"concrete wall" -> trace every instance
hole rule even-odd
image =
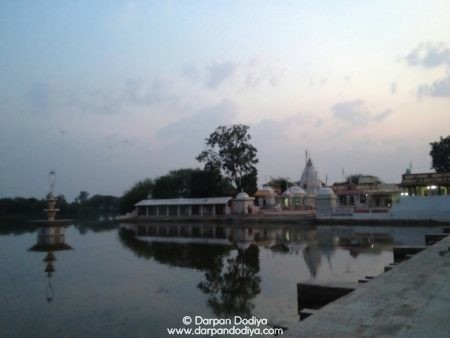
[[[429,219],[441,221],[450,221],[450,195],[442,195],[440,196],[402,196],[398,203],[394,204],[391,210],[391,217],[397,219],[418,219],[429,220]]]
[[[450,195],[443,195],[439,196],[402,196],[398,202],[394,204],[392,208],[372,208],[367,210],[367,212],[356,212],[349,208],[335,208],[331,217],[327,216],[327,213],[316,214],[317,218],[345,219],[364,220],[381,220],[385,219],[398,220],[429,220],[450,222]]]

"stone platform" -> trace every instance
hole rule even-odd
[[[415,255],[408,260],[397,265],[387,272],[358,287],[355,291],[325,306],[303,321],[298,323],[285,332],[284,337],[450,337],[450,235]]]

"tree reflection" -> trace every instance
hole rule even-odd
[[[253,300],[260,292],[261,277],[257,275],[260,269],[259,262],[259,249],[256,245],[252,245],[247,250],[243,251],[239,250],[236,257],[227,259],[227,265],[224,270],[224,265],[223,260],[219,257],[216,258],[214,267],[205,274],[205,280],[199,283],[198,287],[206,294],[209,294],[208,304],[218,317],[227,317],[237,315],[249,318],[251,316],[251,312],[254,307]]]
[[[119,234],[119,240],[125,247],[129,249],[138,257],[146,259],[151,259],[162,264],[166,264],[172,266],[191,268],[205,271],[211,271],[215,269],[218,261],[221,261],[224,256],[229,254],[232,246],[218,246],[203,244],[179,243],[149,242],[137,239],[132,231],[124,229],[120,229]]]

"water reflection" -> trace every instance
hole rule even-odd
[[[159,262],[177,266],[190,267],[205,271],[203,280],[198,283],[198,289],[208,296],[207,304],[217,317],[227,317],[235,315],[250,316],[254,307],[253,300],[261,291],[260,286],[261,278],[258,274],[260,269],[259,246],[279,248],[276,244],[286,238],[281,229],[272,227],[256,227],[182,224],[178,225],[168,224],[155,224],[145,225],[121,224],[120,239],[123,244],[128,247],[139,257],[152,258]],[[230,255],[232,249],[238,250],[236,255]]]
[[[265,225],[141,224],[128,224],[128,231],[118,234],[114,224],[82,222],[63,228],[53,235],[47,230],[19,223],[16,228],[7,225],[0,229],[0,289],[0,302],[6,310],[0,317],[1,337],[86,337],[90,336],[125,337],[158,337],[167,335],[166,328],[179,326],[184,315],[200,315],[206,318],[238,315],[248,317],[267,318],[271,324],[289,327],[298,321],[297,283],[312,280],[320,282],[354,282],[365,276],[375,276],[383,272],[385,266],[392,263],[392,245],[424,245],[424,234],[436,231],[428,227],[308,226],[279,224]],[[77,250],[61,251],[57,248],[62,244],[73,246]],[[32,247],[38,251],[24,256],[24,252]],[[66,325],[80,322],[85,325]]]
[[[72,250],[72,247],[65,243],[65,226],[55,224],[54,225],[42,226],[37,232],[37,242],[28,250],[38,252],[45,252],[46,254],[43,260],[45,267],[44,271],[47,273],[47,280],[46,299],[48,303],[52,302],[54,298],[54,290],[52,284],[52,274],[56,271],[55,266],[56,257],[54,252],[57,251]]]
[[[186,243],[164,242],[159,242],[149,243],[143,240],[137,238],[131,233],[122,229],[119,237],[120,241],[125,247],[129,249],[138,257],[146,259],[151,259],[163,264],[179,267],[193,268],[199,270],[209,270],[216,264],[215,261],[229,254],[231,247],[220,245],[215,246],[203,244],[191,245]]]
[[[120,238],[122,244],[133,251],[139,257],[155,260],[160,263],[174,266],[192,268],[203,271],[204,276],[197,286],[207,297],[207,305],[217,317],[229,317],[234,315],[251,316],[256,298],[261,292],[260,257],[261,248],[277,254],[302,257],[310,278],[316,279],[324,261],[329,271],[333,273],[333,257],[337,249],[346,251],[354,258],[360,254],[378,255],[386,249],[386,245],[392,245],[393,239],[388,232],[381,230],[369,232],[357,228],[286,226],[260,225],[255,226],[202,224],[153,224],[120,224]],[[347,272],[351,271],[347,261]],[[342,258],[338,258],[339,265]]]
[[[259,264],[259,248],[253,244],[244,249],[239,249],[236,257],[227,259],[227,266],[224,268],[222,260],[217,259],[214,268],[205,273],[205,279],[198,284],[198,288],[204,293],[209,295],[208,301],[208,305],[217,317],[229,317],[235,315],[239,315],[245,318],[249,318],[254,307],[253,300],[260,292],[261,277],[257,275],[260,269]]]
[[[384,250],[391,247],[395,241],[394,237],[389,228],[383,227],[352,227],[330,226],[322,226],[317,228],[317,234],[322,252],[326,255],[330,248],[338,246],[347,250],[351,256],[356,258],[360,253],[371,254],[379,254]]]
[[[389,249],[395,241],[390,229],[384,228],[344,227],[334,226],[306,227],[262,225],[253,226],[233,225],[197,224],[155,224],[121,224],[121,242],[140,257],[153,258],[162,263],[177,266],[191,267],[197,269],[210,271],[206,279],[220,281],[219,276],[223,269],[233,271],[232,265],[245,264],[245,256],[250,248],[263,247],[273,252],[281,254],[302,254],[305,263],[312,279],[316,278],[322,259],[326,258],[328,269],[333,270],[332,259],[337,247],[348,251],[351,256],[355,258],[362,253],[372,255],[378,255],[384,250]],[[222,260],[224,256],[228,256],[233,249],[237,249],[237,256],[224,268]],[[206,284],[201,284],[201,289],[212,291],[213,287],[202,287]],[[259,262],[258,254],[253,258]]]
[[[321,253],[319,247],[314,243],[309,243],[303,250],[303,257],[307,267],[310,273],[311,278],[315,278],[317,274],[318,269],[321,263]]]

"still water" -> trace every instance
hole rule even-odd
[[[209,318],[240,316],[244,318],[265,318],[272,324],[287,327],[298,321],[296,284],[301,281],[356,281],[361,278],[381,274],[385,266],[393,261],[392,250],[393,245],[424,245],[424,233],[438,232],[438,228],[412,227],[320,226],[270,225],[246,226],[232,225],[137,225],[129,224],[107,225],[98,223],[89,225],[75,224],[56,230],[57,244],[43,245],[45,230],[36,227],[10,228],[0,226],[0,337],[166,337],[168,327],[183,327],[182,319],[185,315]]]

